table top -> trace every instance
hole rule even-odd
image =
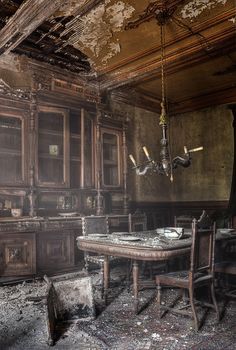
[[[102,254],[133,258],[143,260],[163,260],[189,253],[191,248],[192,239],[191,234],[191,230],[185,230],[181,239],[173,239],[171,240],[157,234],[156,230],[152,230],[148,231],[134,232],[128,235],[115,233],[108,235],[96,234],[85,236],[81,236],[77,237],[77,245],[79,249]],[[216,237],[217,240],[229,239],[236,238],[236,231],[226,233],[222,233],[218,230]]]

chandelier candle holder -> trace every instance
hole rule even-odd
[[[191,165],[191,153],[203,150],[202,146],[188,150],[186,146],[184,146],[184,152],[183,156],[176,156],[175,158],[171,159],[170,155],[168,138],[167,133],[167,117],[166,108],[165,85],[164,60],[165,62],[164,53],[165,44],[164,39],[164,26],[170,17],[168,10],[162,8],[156,12],[156,17],[158,24],[160,28],[161,46],[161,113],[159,119],[159,124],[161,128],[162,133],[162,137],[160,141],[161,148],[160,153],[160,160],[156,161],[150,157],[149,153],[145,145],[143,148],[143,150],[146,156],[147,161],[141,164],[137,164],[132,154],[128,155],[133,164],[137,175],[145,175],[149,171],[162,175],[170,176],[171,183],[173,180],[173,169],[175,169],[179,166],[186,168]]]

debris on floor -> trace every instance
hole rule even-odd
[[[124,271],[114,267],[111,271],[111,286],[109,296],[109,305],[105,306],[101,296],[101,275],[96,271],[92,272],[93,298],[97,315],[86,320],[78,320],[74,314],[66,320],[62,321],[58,330],[58,337],[52,349],[75,350],[181,350],[187,349],[198,350],[236,350],[236,301],[229,301],[224,309],[224,301],[219,301],[220,310],[224,312],[221,322],[217,324],[214,312],[210,310],[205,316],[203,326],[199,332],[194,331],[191,319],[167,313],[161,320],[157,319],[155,295],[155,289],[142,290],[139,295],[141,313],[135,315],[133,311],[133,301],[132,292],[124,279]],[[47,329],[45,309],[45,297],[48,284],[41,280],[35,280],[30,282],[25,282],[14,285],[0,287],[0,349],[25,350],[37,349],[42,350],[50,348],[47,342]],[[163,302],[169,302],[173,296],[173,291],[163,290]],[[68,289],[61,292],[67,299]],[[73,288],[67,280],[68,288]]]

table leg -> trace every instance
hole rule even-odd
[[[138,311],[138,293],[139,285],[138,287],[139,270],[138,262],[135,259],[133,262],[133,284],[134,302],[134,311],[137,315]]]
[[[109,256],[105,256],[104,261],[104,277],[103,281],[104,285],[104,300],[106,305],[107,303],[107,298],[108,294],[109,282],[110,277],[109,275],[110,271],[109,266]]]

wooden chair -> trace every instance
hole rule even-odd
[[[194,218],[192,226],[192,244],[190,262],[190,269],[187,271],[179,271],[156,276],[158,312],[158,317],[161,318],[162,314],[162,309],[179,314],[191,316],[194,320],[195,330],[199,329],[200,325],[196,309],[197,304],[199,305],[210,307],[214,309],[217,315],[217,319],[219,320],[219,312],[215,297],[214,284],[214,254],[215,232],[215,223],[213,229],[203,230],[198,230],[197,226],[197,222]],[[188,290],[190,304],[180,308],[161,305],[161,285],[176,287],[184,290]],[[196,302],[195,295],[196,289],[206,285],[210,287],[212,303]],[[190,307],[190,312],[183,309]]]
[[[140,212],[142,211],[137,210],[134,214],[129,214],[129,219],[130,227],[129,231],[131,232],[146,231],[147,229],[147,218],[146,213]]]
[[[181,227],[191,229],[192,225],[193,217],[186,215],[183,215],[179,216],[175,216],[174,219],[174,226],[177,227]]]
[[[226,242],[225,246],[220,248],[224,249],[224,253],[220,261],[215,264],[215,269],[217,284],[219,285],[220,293],[221,295],[229,297],[236,298],[236,290],[235,286],[232,286],[230,280],[229,282],[229,277],[232,276],[236,276],[236,264],[235,260],[236,250],[236,239],[234,239]]]
[[[108,216],[86,216],[82,218],[82,232],[84,236],[88,236],[88,235],[96,233],[99,234],[109,234]],[[105,256],[103,255],[99,255],[86,252],[84,252],[85,269],[88,273],[89,263],[97,264],[100,268],[100,270],[102,277],[102,295],[103,297],[104,287],[104,264]],[[110,260],[118,259],[119,258],[113,257],[109,257]]]

